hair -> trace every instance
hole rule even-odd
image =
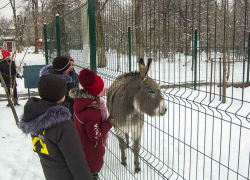
[[[101,103],[100,97],[98,95],[96,98],[95,96],[96,103],[97,101],[97,106],[89,105],[86,107],[90,107],[96,109],[100,109]]]

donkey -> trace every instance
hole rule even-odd
[[[140,172],[139,157],[141,137],[144,121],[144,114],[151,116],[162,116],[166,113],[167,109],[163,96],[160,92],[160,88],[158,84],[151,78],[147,75],[149,71],[150,66],[152,62],[152,58],[149,58],[146,67],[143,59],[141,58],[139,62],[139,72],[127,73],[121,75],[117,77],[110,87],[107,92],[107,107],[110,115],[115,119],[114,128],[119,140],[119,145],[121,152],[121,162],[125,167],[127,164],[126,149],[129,143],[129,134],[131,131],[131,139],[134,139],[132,148],[134,153],[134,157],[135,173]]]

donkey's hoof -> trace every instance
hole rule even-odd
[[[127,162],[121,162],[122,165],[126,167],[127,166]]]
[[[140,169],[142,168],[138,167],[136,168],[135,169],[135,173],[138,173],[142,170]]]

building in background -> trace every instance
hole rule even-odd
[[[7,51],[11,52],[15,50],[16,48],[16,41],[14,36],[11,36],[7,37],[1,37],[1,43],[5,48]]]

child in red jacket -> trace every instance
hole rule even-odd
[[[114,119],[110,118],[111,117],[107,118],[107,110],[104,103],[99,96],[103,90],[104,86],[104,83],[100,76],[94,74],[94,72],[88,69],[84,69],[79,72],[78,80],[81,85],[84,89],[72,89],[70,92],[70,97],[74,99],[74,120],[75,126],[78,132],[85,155],[85,158],[91,171],[94,180],[98,180],[98,173],[101,169],[103,165],[104,161],[105,148],[108,132],[112,127]]]

